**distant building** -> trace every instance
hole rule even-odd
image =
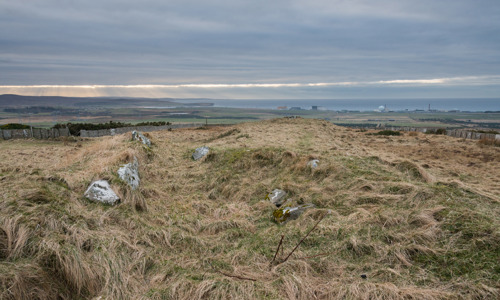
[[[318,106],[312,106],[312,110],[318,110]]]
[[[280,110],[286,110],[287,108],[287,106],[278,106],[277,109]]]
[[[300,107],[291,107],[290,110],[302,110],[302,108]]]

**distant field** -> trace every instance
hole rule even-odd
[[[168,100],[136,99],[93,99],[71,98],[64,101],[59,97],[42,97],[37,107],[35,100],[22,98],[25,106],[12,109],[12,103],[16,103],[15,97],[9,101],[0,101],[0,124],[13,123],[22,123],[42,127],[50,127],[57,123],[78,122],[104,123],[112,120],[130,123],[149,121],[164,121],[174,123],[193,123],[206,122],[210,124],[233,124],[270,119],[278,117],[297,115],[306,118],[323,119],[339,125],[354,126],[392,126],[470,128],[500,129],[500,113],[438,112],[343,112],[319,110],[291,110],[240,108],[227,108],[206,106],[195,106],[177,103],[172,99]],[[150,108],[154,106],[159,106],[159,100],[163,107],[180,106],[175,108]],[[6,98],[4,94],[0,99]]]

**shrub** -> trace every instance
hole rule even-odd
[[[428,130],[424,133],[429,134],[446,135],[447,132],[446,129],[442,128],[438,128],[440,129],[434,129]]]
[[[135,126],[162,126],[171,125],[171,123],[169,122],[162,121],[158,121],[156,122],[141,122],[136,124]]]
[[[10,123],[8,124],[2,125],[1,124],[0,129],[29,129],[30,127],[30,126],[22,124],[14,123]]]

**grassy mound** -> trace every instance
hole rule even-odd
[[[0,175],[2,197],[0,207],[0,299],[71,299],[100,297],[114,299],[250,299],[326,298],[405,299],[499,298],[500,207],[496,184],[478,185],[475,178],[457,177],[451,173],[464,163],[444,162],[441,156],[421,162],[414,160],[418,155],[394,149],[426,149],[434,140],[424,142],[420,136],[369,136],[322,121],[302,119],[278,119],[259,123],[242,124],[229,128],[188,129],[148,133],[154,145],[147,153],[139,143],[130,141],[129,135],[82,140],[75,144],[52,141],[9,141],[0,145]],[[274,206],[264,197],[275,188],[285,189],[288,198],[298,204],[315,204],[297,219],[281,225],[273,221]],[[112,207],[89,202],[81,196],[90,182],[102,178],[108,180],[122,199],[122,204]],[[465,146],[491,159],[483,165],[473,160],[483,184],[494,181],[486,171],[499,165],[498,147],[481,147],[472,141]],[[139,190],[132,191],[115,175],[119,165],[131,161],[135,155],[139,159],[141,183]],[[194,149],[204,145],[211,147],[210,153],[200,161],[190,159]],[[423,136],[448,142],[450,149],[465,142],[445,136]],[[312,159],[319,159],[319,166],[314,170],[306,165]]]

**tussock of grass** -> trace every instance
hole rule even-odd
[[[477,143],[482,146],[493,146],[500,147],[500,140],[495,139],[481,138]]]
[[[399,170],[410,177],[415,179],[425,181],[423,182],[431,183],[435,181],[435,179],[427,172],[422,168],[414,163],[413,163],[409,161],[401,161],[403,162],[396,163],[396,166],[398,170]]]
[[[0,299],[71,299],[100,297],[111,299],[381,299],[494,299],[499,297],[499,283],[500,208],[494,190],[467,182],[451,181],[440,170],[452,167],[432,157],[426,159],[427,169],[420,167],[421,162],[396,151],[379,151],[387,144],[392,147],[409,147],[404,143],[416,143],[413,157],[423,145],[413,137],[384,138],[383,144],[367,143],[371,137],[321,121],[301,119],[280,119],[261,123],[241,124],[233,128],[186,129],[149,133],[155,145],[150,156],[126,135],[82,141],[81,148],[54,143],[14,141],[1,144],[0,170],[2,179],[0,205]],[[282,188],[294,204],[315,204],[296,220],[278,226],[272,219],[273,205],[264,197],[275,188]],[[87,201],[81,196],[89,183],[96,178],[107,178],[123,200],[119,206],[110,207]],[[118,165],[130,162],[135,155],[139,160],[142,185],[133,192],[116,177]],[[492,159],[486,164],[477,166],[479,180],[490,182],[486,171],[498,166],[494,147],[475,147],[473,151],[483,151]],[[192,150],[205,144],[212,149],[204,161],[191,161]],[[317,169],[306,167],[311,158],[321,160]],[[446,142],[447,136],[428,136],[431,148],[434,139]],[[300,243],[287,262],[280,262]],[[275,253],[282,235],[282,249]],[[270,264],[276,254],[278,263]]]

